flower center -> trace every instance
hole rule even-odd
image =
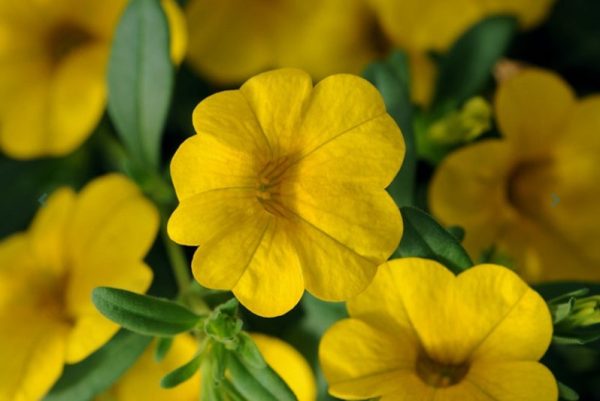
[[[280,200],[280,185],[284,180],[289,167],[292,165],[292,158],[286,156],[267,162],[258,175],[256,182],[256,197],[266,211],[276,216],[282,217],[286,217],[286,210]]]
[[[508,202],[518,211],[524,215],[535,219],[539,219],[544,210],[549,206],[553,206],[552,188],[554,179],[553,180],[551,168],[552,161],[548,159],[537,160],[521,162],[515,166],[508,176],[507,195]]]
[[[54,65],[58,63],[76,49],[94,40],[94,36],[90,32],[79,26],[71,22],[63,22],[52,28],[46,37],[46,46],[52,65]]]
[[[65,274],[58,277],[44,277],[44,283],[39,288],[36,302],[38,306],[38,310],[45,315],[57,320],[61,320],[72,324],[72,319],[69,315],[66,304],[66,295],[68,283],[68,275]]]
[[[459,383],[467,374],[469,370],[469,364],[450,365],[437,362],[424,353],[422,353],[418,358],[416,364],[416,370],[417,374],[427,385],[438,388],[449,387]]]

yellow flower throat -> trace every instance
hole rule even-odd
[[[286,177],[290,167],[294,163],[291,157],[285,156],[267,162],[258,175],[256,182],[256,198],[266,211],[273,215],[280,217],[286,217],[289,213],[281,201],[281,185]]]
[[[95,39],[93,35],[85,29],[71,22],[62,22],[53,27],[47,35],[46,40],[46,47],[51,64],[54,65],[58,63],[71,53],[73,51],[80,47],[90,43]]]
[[[456,365],[443,364],[436,361],[429,357],[426,353],[422,352],[418,358],[416,364],[416,372],[423,382],[432,387],[440,388],[453,386],[461,382],[467,374],[469,369],[469,365],[465,363]]]

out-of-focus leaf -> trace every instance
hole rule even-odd
[[[392,54],[388,59],[382,62],[376,62],[368,66],[363,75],[378,88],[384,99],[388,113],[392,116],[401,129],[406,147],[406,152],[402,167],[400,171],[388,189],[390,193],[399,206],[407,206],[414,205],[414,193],[416,169],[416,154],[412,120],[413,110],[410,97],[410,79],[407,54],[397,51]]]
[[[548,302],[559,302],[568,298],[587,295],[588,293],[593,294],[600,294],[600,284],[597,284],[585,282],[566,281],[564,282],[553,282],[536,284],[532,287]]]
[[[460,242],[462,242],[463,241],[465,236],[465,229],[459,226],[451,226],[447,228],[447,231]]]
[[[199,353],[191,360],[184,365],[180,367],[169,373],[162,378],[160,383],[161,387],[166,388],[172,388],[190,379],[197,372],[200,367],[202,360],[203,355]]]
[[[105,287],[97,287],[92,294],[92,299],[97,309],[108,318],[128,329],[144,335],[161,336],[170,336],[190,330],[196,326],[202,318],[181,305],[164,299],[139,294],[124,290]]]
[[[49,394],[45,397],[43,401],[90,401],[98,394],[109,389],[112,384],[135,362],[144,351],[150,342],[151,338],[123,330],[102,348],[80,363],[73,365],[67,365],[60,380],[56,383]]]
[[[236,351],[243,363],[250,366],[254,368],[261,369],[266,366],[266,362],[260,352],[258,348],[250,336],[242,331],[239,336],[240,341],[238,347]]]
[[[158,337],[157,342],[154,354],[154,358],[156,362],[161,362],[165,357],[171,348],[173,341],[173,337]]]
[[[505,54],[518,26],[515,17],[495,16],[481,21],[465,33],[454,45],[441,61],[434,99],[434,108],[454,108],[468,99],[476,95],[480,92],[491,77],[493,67],[500,58]]]
[[[174,75],[173,67],[170,59],[168,23],[159,0],[131,0],[116,29],[108,69],[109,94],[108,99],[108,110],[120,136],[131,154],[142,165],[155,167],[159,166],[161,138],[169,107],[173,87]]]
[[[426,213],[416,208],[410,207],[402,207],[401,212],[404,224],[404,233],[399,247],[395,254],[396,257],[419,257],[436,260],[454,272],[459,273],[473,266],[473,263],[468,254],[453,235],[436,222],[433,218]]]
[[[557,382],[559,391],[559,396],[561,401],[578,401],[579,399],[579,395],[572,389],[566,385],[560,382]]]
[[[227,367],[230,373],[230,381],[234,388],[248,401],[297,401],[297,399],[291,390],[283,380],[267,365],[262,368],[255,368],[245,363],[233,352],[228,352]]]

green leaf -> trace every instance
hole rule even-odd
[[[111,386],[138,359],[150,343],[151,338],[123,330],[103,347],[81,362],[74,365],[67,365],[60,379],[43,401],[87,401],[92,399],[98,394],[108,390]]]
[[[173,343],[173,337],[158,337],[154,355],[154,359],[156,362],[160,362],[163,360],[170,349]]]
[[[241,332],[239,336],[240,343],[236,351],[243,363],[250,366],[254,368],[261,369],[266,366],[266,362],[260,352],[258,348],[254,342],[248,334]]]
[[[214,380],[215,373],[214,372],[215,366],[213,366],[214,359],[210,358],[203,358],[201,365],[201,378],[202,382],[201,387],[201,393],[200,400],[205,401],[224,401],[225,399],[221,388],[219,383]]]
[[[406,150],[405,157],[400,171],[388,189],[393,198],[399,206],[407,206],[414,205],[414,194],[416,170],[416,153],[413,129],[413,109],[410,96],[410,79],[407,54],[397,51],[392,54],[387,60],[369,65],[363,74],[365,78],[375,85],[382,95],[384,99],[388,113],[392,116],[401,129],[404,139]]]
[[[170,59],[169,27],[159,0],[131,0],[116,29],[108,69],[108,110],[120,136],[131,154],[140,164],[158,167],[160,160],[160,149],[162,133],[169,107],[174,81],[174,71]]]
[[[579,395],[572,389],[566,385],[560,382],[557,382],[559,391],[559,394],[560,400],[565,401],[578,401],[579,399]]]
[[[435,221],[430,215],[416,208],[410,207],[402,207],[401,212],[404,224],[404,231],[400,245],[395,254],[396,257],[418,257],[436,260],[454,272],[459,273],[473,266],[473,263],[466,251],[462,247],[456,238]]]
[[[126,328],[137,333],[154,336],[170,336],[190,330],[196,326],[202,318],[181,305],[164,299],[139,294],[124,290],[105,287],[97,287],[92,294],[92,300],[97,309],[108,318]]]
[[[227,367],[230,373],[230,380],[232,385],[243,397],[249,401],[297,401],[296,397],[284,381],[267,365],[262,368],[255,368],[245,363],[233,352],[228,352]]]
[[[562,321],[570,315],[573,309],[575,302],[575,298],[570,298],[567,302],[560,304],[550,308],[552,315],[553,319],[553,323],[556,324]]]
[[[455,107],[477,94],[481,92],[487,82],[491,77],[491,73],[496,62],[505,54],[518,26],[515,17],[495,16],[486,19],[475,25],[460,38],[441,61],[434,99],[434,108]]]
[[[600,339],[600,333],[592,333],[580,334],[570,333],[563,335],[554,335],[552,339],[553,344],[558,345],[584,345],[595,341]]]
[[[166,388],[172,388],[190,379],[200,368],[202,360],[202,354],[198,353],[194,358],[184,365],[180,367],[169,373],[162,378],[160,383],[161,387]]]
[[[465,233],[465,229],[459,226],[451,226],[447,228],[447,231],[460,242],[464,241]]]

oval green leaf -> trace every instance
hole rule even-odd
[[[103,315],[127,329],[141,334],[155,336],[170,336],[190,330],[195,327],[202,318],[181,305],[168,300],[139,294],[124,290],[106,287],[97,287],[92,294],[92,299],[95,306]]]
[[[502,16],[495,16],[486,19],[475,25],[462,36],[454,45],[440,63],[439,71],[434,100],[434,108],[455,107],[479,93],[491,77],[491,73],[495,64],[506,52],[518,26],[516,19],[512,17]]]
[[[454,272],[459,273],[473,266],[472,260],[456,238],[440,225],[428,214],[414,207],[402,207],[401,212],[404,224],[404,231],[400,245],[394,256],[399,257],[419,257],[436,260]]]
[[[161,138],[170,103],[174,79],[174,72],[170,57],[169,31],[168,22],[159,0],[131,0],[116,29],[108,68],[108,112],[120,136],[134,159],[143,165],[155,167],[159,166]]]
[[[243,362],[237,354],[233,352],[228,352],[227,367],[230,374],[229,380],[235,389],[242,396],[249,401],[298,401],[295,395],[283,380],[267,365],[262,368],[256,368]]]

